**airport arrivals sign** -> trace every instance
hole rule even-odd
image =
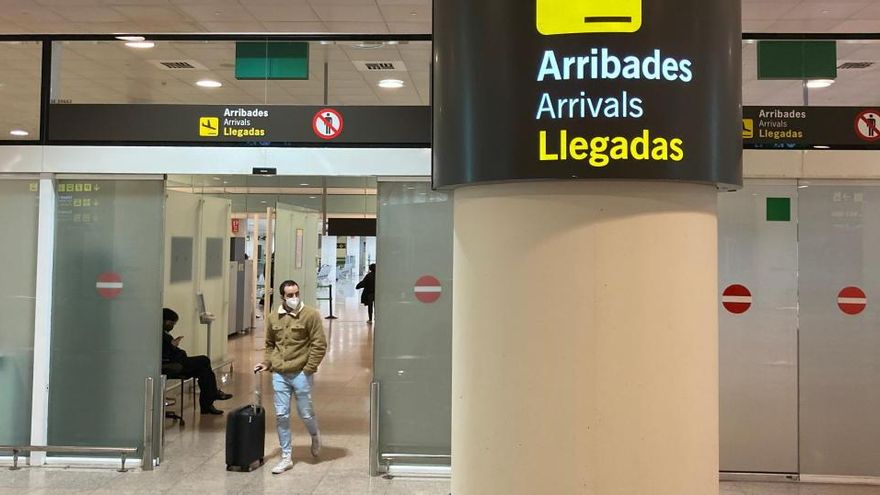
[[[738,0],[673,0],[665,2],[634,0],[445,0],[434,4],[434,184],[439,187],[498,181],[548,179],[610,179],[677,180],[734,186],[741,185],[740,94],[740,5]]]
[[[340,145],[399,146],[430,146],[431,132],[430,108],[426,106],[353,106],[345,107],[257,105],[226,105],[76,104],[51,104],[49,114],[48,138],[51,144],[74,143],[213,144],[241,143],[248,145],[303,145],[326,146]]]
[[[793,106],[765,107],[751,106],[743,108],[742,133],[744,147],[751,149],[794,149],[817,148],[858,149],[880,149],[880,107],[815,107]]]

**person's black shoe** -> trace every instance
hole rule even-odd
[[[217,392],[215,400],[227,400],[232,398],[234,396],[231,394],[229,394],[222,391]]]
[[[199,408],[201,409],[201,414],[222,415],[223,411],[216,408],[212,405],[211,406]]]

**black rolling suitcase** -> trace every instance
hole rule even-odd
[[[264,464],[265,433],[265,410],[261,404],[261,381],[258,374],[257,379],[258,385],[255,394],[255,403],[232,411],[227,417],[226,438],[226,459],[227,471],[239,471],[250,472]]]

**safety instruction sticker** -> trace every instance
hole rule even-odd
[[[631,33],[638,31],[642,24],[642,0],[537,0],[537,30],[544,35],[554,35],[588,33],[610,33],[614,32]]]

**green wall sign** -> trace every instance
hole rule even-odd
[[[758,41],[758,79],[837,79],[837,52],[836,41]]]
[[[309,43],[305,42],[236,42],[235,77],[240,80],[307,80],[309,76]]]

